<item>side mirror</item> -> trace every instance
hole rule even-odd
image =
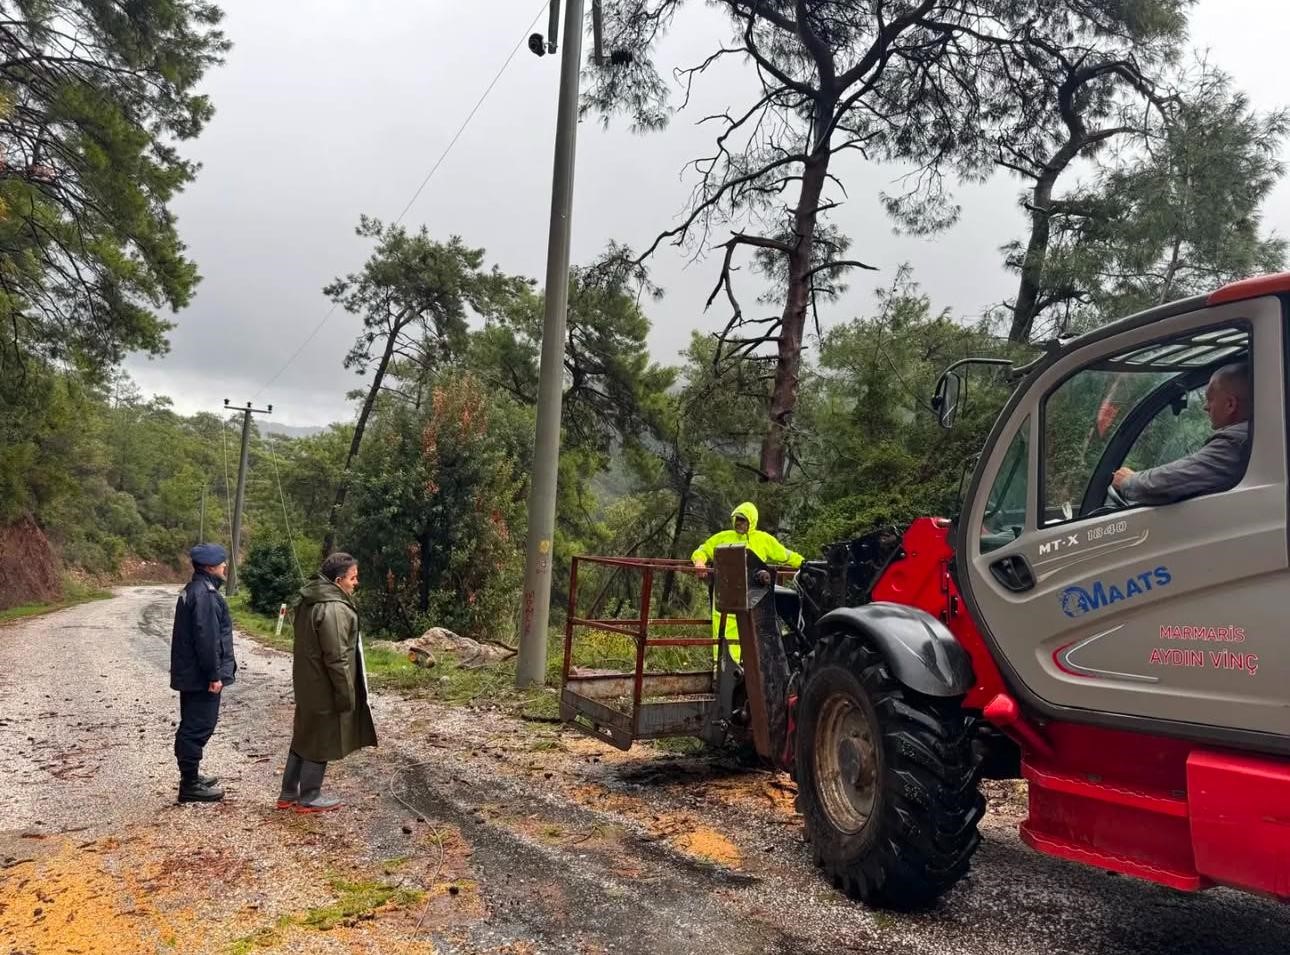
[[[952,428],[960,409],[960,402],[963,392],[963,378],[955,371],[946,371],[938,381],[931,405],[937,415],[938,422],[942,428],[948,429]]]

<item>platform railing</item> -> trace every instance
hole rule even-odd
[[[690,561],[681,559],[592,556],[577,556],[572,559],[565,629],[561,695],[561,717],[587,733],[626,750],[635,739],[669,736],[703,736],[711,734],[717,700],[717,654],[710,651],[706,670],[647,670],[650,651],[665,648],[714,648],[721,642],[712,635],[712,617],[652,617],[657,577],[669,573],[698,577],[700,572]],[[595,616],[595,606],[584,617],[578,610],[580,575],[589,567],[607,568],[639,575],[635,618]],[[593,630],[620,635],[633,641],[634,666],[630,671],[587,674],[574,674],[574,645],[580,633]],[[630,698],[629,709],[623,710],[624,698]]]

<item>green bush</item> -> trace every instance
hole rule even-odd
[[[281,603],[287,603],[300,587],[301,583],[290,548],[284,544],[264,544],[253,547],[241,571],[241,580],[249,590],[249,606],[257,612],[270,615],[276,614]]]
[[[355,468],[340,541],[359,561],[364,586],[358,592],[367,632],[402,637],[417,636],[430,626],[442,626],[474,638],[507,637],[513,630],[522,573],[525,479],[518,463],[532,432],[527,413],[471,375],[440,376],[423,408],[392,407],[371,428]]]

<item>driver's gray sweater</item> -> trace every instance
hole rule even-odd
[[[1170,504],[1184,499],[1233,487],[1242,476],[1249,438],[1249,422],[1240,422],[1215,431],[1201,448],[1191,454],[1164,465],[1135,473],[1125,481],[1119,490],[1124,498],[1134,504],[1157,505]]]

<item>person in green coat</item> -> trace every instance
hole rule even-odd
[[[277,807],[310,814],[336,809],[342,804],[338,798],[321,794],[326,763],[340,759],[359,748],[378,745],[369,705],[358,614],[352,595],[358,585],[358,563],[350,554],[335,553],[325,558],[319,576],[306,583],[299,593],[294,618],[293,677],[295,708],[292,739]]]
[[[750,502],[742,502],[731,513],[733,529],[717,532],[702,543],[690,556],[700,578],[706,576],[708,563],[714,560],[716,547],[731,544],[742,544],[765,563],[772,566],[799,567],[803,561],[802,555],[786,548],[771,534],[757,529],[758,509]],[[740,652],[736,622],[733,616],[727,616],[725,634],[733,660],[739,662]],[[712,611],[712,630],[714,639],[719,635],[721,614],[714,605]],[[764,584],[772,583],[768,578]],[[720,651],[714,648],[714,655]]]

